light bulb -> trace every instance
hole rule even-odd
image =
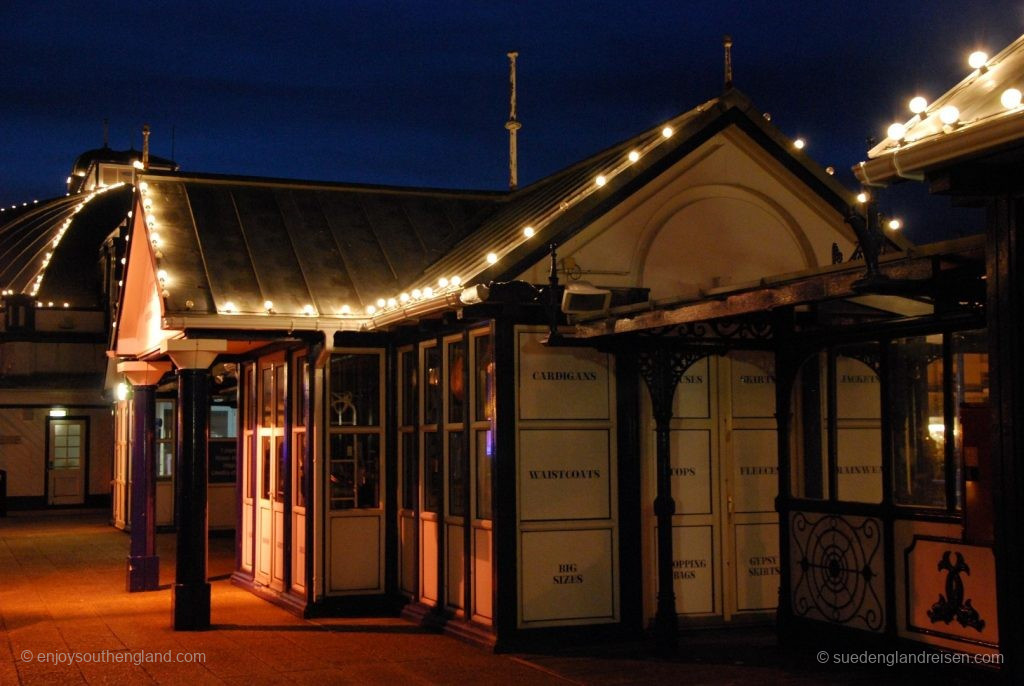
[[[166,282],[168,275],[166,270],[160,269],[157,273],[158,280],[161,282]]]
[[[423,289],[423,297],[427,298],[431,298],[433,295],[433,291],[432,287],[428,286]]]
[[[366,307],[366,313],[369,315],[373,315],[376,311],[376,310],[375,306],[371,304]]]
[[[914,96],[909,102],[909,108],[912,113],[917,114],[923,113],[928,108],[928,101],[922,96]]]
[[[1015,88],[1008,88],[1001,94],[1000,101],[1004,108],[1009,109],[1013,109],[1021,105],[1022,95],[1021,91]]]
[[[666,126],[662,129],[661,133],[664,138],[670,138],[674,132],[671,126]]]
[[[340,308],[340,313],[344,315],[350,314],[351,310],[350,306],[347,303]]]
[[[440,288],[444,288],[448,286],[448,279],[445,277],[440,277],[438,280],[438,285]]]
[[[270,300],[266,300],[263,304],[265,310],[268,312],[272,311],[273,307],[273,302]]]
[[[898,142],[903,139],[906,133],[906,128],[902,123],[897,122],[890,125],[887,130],[887,137]]]
[[[383,298],[378,298],[376,302],[376,306],[382,308],[386,305],[386,300]]]
[[[397,306],[397,300],[394,298],[389,298],[386,303],[388,308],[393,308]]]
[[[498,261],[498,257],[495,252],[491,252],[486,255],[486,261],[490,264],[494,264]]]
[[[605,185],[607,181],[606,177],[603,175],[599,175],[595,178],[595,182],[598,187],[601,187]]]
[[[902,222],[896,218],[892,218],[888,223],[888,227],[892,230],[898,230],[902,228]]]
[[[944,124],[951,125],[956,123],[959,119],[960,114],[958,108],[952,105],[946,105],[939,112],[939,118]]]
[[[404,292],[402,293],[401,293],[399,297],[399,301],[404,304],[408,302],[410,298],[409,294]]]
[[[422,291],[419,289],[414,289],[411,294],[412,298],[417,300],[421,298],[422,296]]]
[[[535,229],[531,226],[526,226],[523,230],[523,235],[527,238],[531,238],[535,233]]]
[[[793,145],[796,149],[801,150],[806,146],[805,140],[801,138],[798,138],[793,141]]]
[[[865,192],[861,192],[857,194],[856,198],[859,203],[865,203],[869,200],[870,196]]]
[[[975,51],[970,54],[968,58],[968,64],[973,69],[980,69],[988,62],[988,55],[983,51]]]
[[[461,283],[461,277],[457,276],[453,276],[450,280],[452,285],[455,286],[459,286]]]
[[[303,308],[303,313],[308,316],[313,314],[314,313],[314,309],[312,305],[310,304],[306,304]]]
[[[628,155],[628,159],[631,163],[635,163],[639,160],[640,156],[639,152],[633,149]]]

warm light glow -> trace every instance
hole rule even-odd
[[[68,308],[69,307],[69,303],[68,302],[64,302],[63,305],[64,308]]]
[[[413,299],[420,299],[422,296],[422,291],[419,289],[414,289],[411,294]]]
[[[906,128],[902,123],[896,122],[888,126],[887,133],[888,138],[898,141],[903,139],[906,133]]]
[[[166,282],[168,275],[166,270],[160,269],[157,273],[158,280],[162,283]]]
[[[793,145],[796,149],[801,150],[805,148],[806,144],[805,140],[801,138],[798,138],[793,141]]]
[[[269,312],[273,310],[273,303],[271,300],[267,300],[263,303],[264,309],[268,312]]]
[[[49,416],[55,418],[61,418],[67,416],[67,410],[60,408],[53,408],[49,410]]]
[[[350,306],[347,303],[340,308],[340,313],[344,315],[346,315],[350,314],[351,310]]]
[[[461,277],[457,276],[453,276],[450,281],[453,286],[459,286],[461,283]]]
[[[440,277],[438,280],[438,286],[441,288],[446,288],[448,285],[448,279],[445,277]]]
[[[909,102],[909,108],[912,113],[917,114],[923,113],[928,108],[928,101],[922,96],[914,96]]]
[[[387,301],[383,298],[378,298],[376,302],[376,306],[381,308],[385,307]]]
[[[486,255],[486,261],[490,264],[494,264],[498,261],[498,257],[496,253],[491,252]]]
[[[859,203],[865,203],[869,200],[870,196],[865,192],[861,192],[857,194],[856,198]]]
[[[598,187],[601,187],[605,185],[607,181],[606,177],[603,175],[599,175],[595,178],[595,182]]]
[[[140,170],[144,169],[143,163],[139,160],[133,160],[132,165],[135,169]]]
[[[902,222],[896,218],[892,218],[888,223],[888,227],[892,230],[898,230],[902,228]]]
[[[229,301],[224,304],[223,311],[229,313],[235,312],[235,304],[231,301]]]
[[[433,289],[428,286],[423,289],[423,296],[426,298],[431,298],[433,295]]]
[[[670,138],[674,132],[671,126],[666,126],[662,129],[661,133],[664,138]]]
[[[372,315],[376,312],[376,308],[375,306],[371,304],[366,307],[366,312],[368,315]]]
[[[148,191],[148,183],[144,181],[143,181],[139,183],[139,187],[140,191],[144,194]]]
[[[159,233],[153,232],[150,235],[152,245],[157,248],[160,244],[161,239]]]
[[[127,385],[123,382],[119,382],[116,387],[116,397],[118,401],[123,401],[127,399],[128,392]]]
[[[950,105],[946,105],[939,112],[939,118],[944,124],[951,125],[956,123],[959,119],[960,114],[957,107]]]
[[[628,159],[632,164],[638,161],[640,157],[640,153],[636,150],[632,150],[628,155]]]
[[[311,304],[307,304],[303,306],[303,313],[308,316],[314,314],[314,309],[312,305]]]
[[[527,238],[531,238],[535,233],[535,229],[531,226],[526,226],[523,230],[523,235]]]
[[[387,301],[387,307],[389,308],[393,308],[397,306],[397,300],[394,298],[389,298]]]
[[[979,69],[987,64],[988,56],[984,51],[975,51],[970,54],[968,58],[968,64],[973,69]]]
[[[403,304],[407,303],[410,299],[410,297],[408,293],[401,293],[399,297],[399,301]]]
[[[1015,88],[1008,88],[1001,94],[1000,101],[1004,108],[1009,109],[1013,109],[1021,105],[1022,95],[1021,91]]]

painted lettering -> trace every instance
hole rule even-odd
[[[599,469],[585,469],[573,470],[529,470],[529,477],[532,479],[597,479],[601,478],[601,473]]]
[[[679,569],[688,568],[707,568],[707,559],[677,559],[673,561],[673,568]]]
[[[776,475],[778,472],[778,468],[774,466],[756,466],[752,467],[746,466],[741,466],[739,470],[740,475],[748,476],[761,475]]]
[[[846,466],[838,466],[836,471],[840,474],[856,475],[857,474],[880,474],[882,470],[880,466],[872,465],[850,465]]]
[[[684,375],[681,379],[681,383],[692,384],[700,384],[704,383],[703,375]]]
[[[774,378],[770,375],[740,375],[740,382],[744,384],[770,384],[774,382]]]
[[[671,467],[671,476],[675,477],[680,476],[696,476],[696,469],[692,467]]]
[[[839,382],[843,383],[863,384],[878,383],[878,376],[871,374],[843,374]]]
[[[589,371],[537,371],[532,373],[532,379],[540,381],[594,381],[598,380],[598,376],[597,372]]]

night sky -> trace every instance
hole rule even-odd
[[[519,50],[520,185],[526,185],[721,93],[723,35],[732,34],[735,83],[786,135],[805,137],[809,156],[838,170],[840,179],[854,186],[849,167],[864,158],[868,137],[882,138],[889,122],[910,117],[905,102],[917,93],[934,99],[967,74],[966,55],[979,47],[993,55],[1023,32],[1024,11],[1018,2],[891,1],[795,2],[722,1],[532,2],[477,1],[361,2],[33,2],[21,0],[0,4],[0,205],[62,195],[69,168],[79,152],[102,145],[102,121],[108,118],[112,148],[141,147],[140,125],[152,125],[152,153],[171,157],[188,171],[410,186],[497,189],[507,185],[507,50]],[[911,240],[924,241],[972,232],[982,226],[976,213],[950,209],[948,198],[928,198],[921,184],[905,184],[882,195],[881,209],[904,217]]]

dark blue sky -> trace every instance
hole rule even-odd
[[[1024,8],[1012,1],[698,2],[689,0],[613,2],[448,1],[388,2],[76,2],[5,2],[0,12],[0,205],[58,195],[75,156],[102,143],[102,120],[109,118],[112,148],[140,147],[140,125],[150,123],[155,155],[173,155],[184,170],[381,184],[498,189],[507,184],[507,50],[519,50],[520,181],[523,186],[720,93],[723,33],[734,37],[735,84],[786,134],[807,138],[807,153],[852,184],[849,168],[864,157],[867,136],[882,137],[891,120],[907,117],[905,102],[918,91],[933,99],[967,74],[966,54],[979,47],[995,53],[1023,32]],[[980,227],[976,216],[950,210],[946,198],[921,199],[922,187],[888,191],[881,208],[906,217],[908,236],[919,242]]]

